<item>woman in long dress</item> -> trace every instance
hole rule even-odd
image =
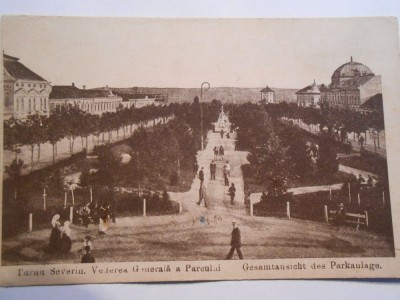
[[[60,250],[61,242],[61,234],[60,227],[61,225],[59,221],[61,215],[57,214],[55,215],[54,215],[51,222],[52,228],[50,236],[49,245],[49,247],[48,248],[50,253],[55,253],[59,251]]]
[[[61,252],[66,253],[70,252],[72,245],[71,232],[70,225],[70,221],[65,221],[62,230],[61,248]]]
[[[101,205],[99,215],[99,233],[101,234],[105,234],[108,229],[109,225],[109,221],[110,217],[109,212],[109,204],[106,202]]]

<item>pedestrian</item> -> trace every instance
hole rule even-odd
[[[215,146],[213,150],[214,152],[214,160],[217,160],[218,158],[218,148]]]
[[[210,165],[210,168],[211,180],[215,180],[216,172],[216,165],[214,161],[212,161]]]
[[[235,194],[236,190],[234,183],[232,183],[228,190],[228,194],[230,195],[231,201],[231,205],[235,204],[234,203]]]
[[[338,231],[340,228],[340,226],[344,226],[345,225],[346,211],[343,203],[341,203],[338,205],[338,209],[335,215],[334,220],[334,224],[337,228]]]
[[[230,173],[231,167],[229,163],[229,161],[226,161],[225,165],[224,166],[225,169],[227,173],[228,177],[230,177]]]
[[[204,169],[202,166],[199,172],[198,177],[200,181],[200,184],[203,185],[204,179],[204,170],[202,169]]]
[[[231,244],[231,248],[226,258],[228,260],[232,259],[233,254],[236,249],[237,252],[240,260],[244,259],[241,249],[242,244],[241,243],[241,235],[240,231],[236,222],[232,222],[233,228],[232,233]]]
[[[358,182],[360,185],[365,183],[365,179],[363,178],[362,174],[359,174],[358,181]]]
[[[195,203],[200,206],[200,205],[203,199],[204,201],[205,207],[207,207],[207,193],[205,185],[201,185],[199,189],[199,201]]]
[[[228,174],[224,165],[224,171],[223,169],[224,177],[224,182],[225,186],[229,186],[229,179]]]
[[[224,149],[222,145],[221,145],[219,149],[219,155],[222,161],[223,159],[224,161]]]
[[[367,187],[371,188],[374,187],[375,187],[376,181],[372,176],[371,174],[368,174]]]
[[[364,141],[365,141],[364,137],[360,134],[359,141],[360,147],[363,147]]]
[[[70,226],[70,221],[66,221],[65,220],[64,225],[61,230],[62,231],[61,244],[61,252],[64,253],[69,253],[72,247],[71,230],[69,226]]]
[[[222,139],[224,135],[224,131],[222,128],[220,132],[221,139]]]
[[[108,231],[110,215],[109,212],[109,205],[107,201],[104,201],[99,210],[99,233],[102,234],[106,234],[107,229]]]
[[[87,252],[82,256],[81,263],[95,263],[95,258],[91,253],[91,248],[90,246],[86,246],[85,248],[85,252]]]
[[[60,229],[61,225],[59,221],[61,215],[57,214],[55,215],[54,215],[51,222],[52,228],[50,236],[49,244],[48,249],[49,253],[55,253],[59,251],[61,247],[61,238],[62,234]]]

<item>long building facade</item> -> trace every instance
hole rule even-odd
[[[50,107],[51,111],[56,111],[61,109],[61,108],[69,105],[76,106],[83,111],[90,114],[100,115],[106,112],[116,112],[122,102],[122,98],[113,94],[111,91],[101,90],[93,90],[79,89],[73,84],[70,86],[54,86],[50,96]]]
[[[3,90],[4,88],[3,99],[4,119],[6,120],[11,118],[20,119],[25,119],[30,115],[36,114],[48,116],[50,112],[49,103],[49,96],[52,88],[49,82],[19,62],[19,58],[3,54]]]
[[[54,86],[50,96],[50,110],[53,111],[58,110],[68,105],[76,106],[83,111],[89,114],[101,115],[107,112],[115,112],[119,109],[128,108],[139,108],[150,105],[157,105],[156,98],[148,95],[132,94],[122,93],[117,90],[111,88],[81,89],[72,84],[71,86]]]

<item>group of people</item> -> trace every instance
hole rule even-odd
[[[377,186],[378,182],[377,178],[376,177],[371,175],[372,174],[368,174],[368,176],[367,180],[364,179],[362,175],[363,174],[359,174],[359,176],[357,180],[358,185],[360,190],[367,188],[373,188]]]
[[[52,218],[51,224],[52,228],[51,230],[49,244],[47,249],[49,254],[66,254],[70,252],[72,248],[72,233],[69,220],[61,221],[61,217],[59,214],[55,214]],[[84,239],[82,247],[80,250],[81,254],[83,253],[81,261],[83,263],[94,263],[95,259],[91,252],[93,248],[91,238],[88,234]]]
[[[111,221],[115,224],[115,215],[111,208],[111,207],[108,201],[103,201],[100,206],[97,202],[90,202],[83,206],[78,208],[76,212],[76,219],[80,225],[87,227],[91,223],[99,225],[99,234],[105,234],[109,227]]]
[[[48,248],[48,253],[52,254],[61,253],[66,253],[70,252],[72,245],[70,222],[69,220],[62,221],[60,214],[55,214],[52,219],[51,224],[52,228]]]
[[[228,192],[229,195],[231,199],[231,203],[233,206],[235,197],[236,189],[234,183],[233,183],[229,186],[229,182],[231,167],[228,160],[227,160],[223,167],[224,185],[229,187]],[[203,200],[204,200],[206,208],[207,206],[207,199],[206,188],[204,184],[205,175],[204,174],[204,169],[202,166],[198,174],[198,177],[200,181],[199,196],[199,201],[195,203],[199,205],[200,205]],[[217,166],[214,160],[212,160],[209,167],[210,171],[210,177],[211,181],[216,179]]]
[[[224,151],[225,151],[222,145],[218,148],[216,145],[213,150],[214,154],[214,160],[224,160]]]

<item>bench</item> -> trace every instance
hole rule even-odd
[[[356,225],[357,232],[360,226],[361,225],[366,227],[364,228],[368,228],[369,223],[368,222],[368,213],[366,210],[363,214],[346,212],[345,217],[345,222],[348,224],[356,224]],[[329,216],[327,219],[328,222],[333,221],[337,212],[337,210],[329,210]]]

